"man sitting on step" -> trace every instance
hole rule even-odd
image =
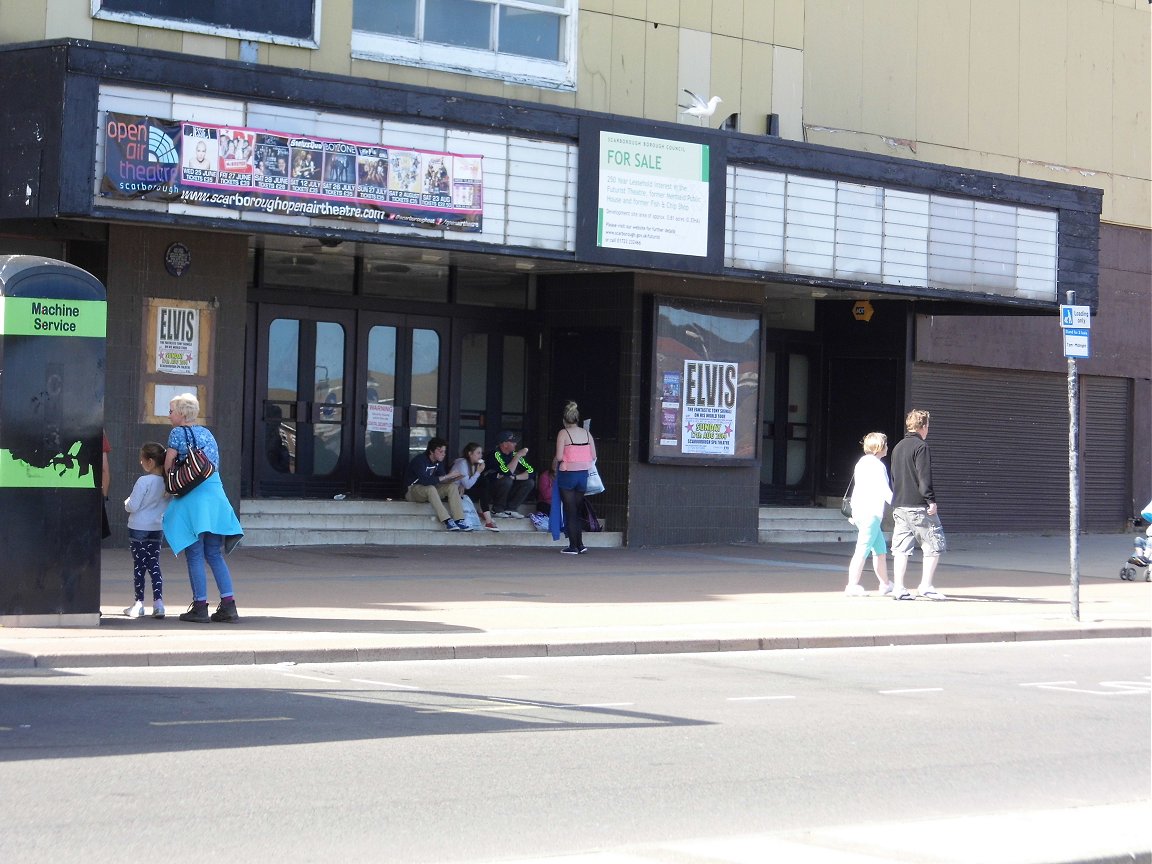
[[[406,475],[407,491],[404,499],[410,502],[427,502],[431,504],[438,518],[448,531],[470,531],[474,530],[465,522],[457,481],[462,478],[458,472],[447,472],[444,463],[447,443],[443,438],[433,437],[428,444],[425,452],[414,457],[409,464]]]
[[[497,446],[486,461],[484,481],[487,485],[488,498],[493,515],[501,517],[524,518],[523,514],[519,513],[519,507],[525,502],[535,486],[535,469],[526,461],[527,447],[517,448],[520,438],[514,431],[503,431],[500,436]]]

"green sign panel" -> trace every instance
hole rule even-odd
[[[90,468],[81,469],[78,459],[82,443],[78,441],[72,444],[65,453],[58,454],[48,466],[41,468],[33,466],[24,461],[13,456],[10,451],[0,449],[0,488],[75,488],[92,489],[96,487],[95,474]]]
[[[55,336],[101,338],[106,337],[107,304],[103,301],[13,297],[0,296],[0,336]]]

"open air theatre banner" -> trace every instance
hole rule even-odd
[[[297,216],[346,219],[368,222],[392,222],[439,230],[481,231],[483,202],[482,157],[237,127],[109,113],[104,124],[105,143],[101,195],[112,198],[153,200]]]

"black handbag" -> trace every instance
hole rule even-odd
[[[195,437],[186,427],[183,427],[185,435],[188,440],[188,455],[183,459],[177,460],[171,469],[165,473],[165,489],[170,495],[177,497],[187,494],[216,472],[215,467],[201,448],[197,447]]]
[[[841,507],[840,509],[845,518],[852,519],[851,492],[854,483],[854,477],[853,477],[843,497]]]

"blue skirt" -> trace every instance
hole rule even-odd
[[[196,541],[201,534],[206,532],[220,535],[225,538],[224,549],[228,553],[237,545],[244,533],[235,512],[224,492],[219,473],[215,473],[185,496],[171,498],[163,517],[163,528],[165,540],[176,555]]]
[[[586,490],[588,471],[558,471],[553,484],[552,499],[549,516],[549,527],[553,540],[559,540],[562,533],[566,533],[565,516],[560,495],[560,488]]]

